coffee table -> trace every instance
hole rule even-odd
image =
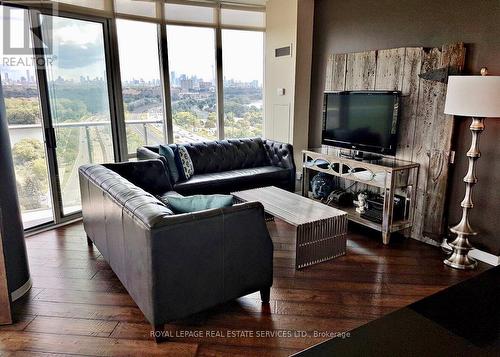
[[[344,255],[346,251],[347,217],[347,213],[329,206],[273,186],[270,186],[231,193],[240,202],[257,201],[263,204],[265,212],[286,222],[296,228],[296,233],[294,238],[296,250],[295,262],[296,270]]]

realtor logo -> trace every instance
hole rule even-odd
[[[45,56],[52,55],[53,50],[52,41],[52,16],[40,16],[39,10],[32,10],[28,11],[22,8],[6,6],[2,6],[2,29],[3,55],[12,56],[32,56],[35,49],[42,49]],[[15,4],[23,5],[27,7],[44,3],[45,14],[56,15],[57,11],[57,3],[53,3],[48,1],[19,1]],[[37,18],[37,28],[32,27],[31,15]]]

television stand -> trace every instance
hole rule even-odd
[[[415,208],[419,164],[392,158],[383,157],[375,162],[361,161],[350,158],[343,157],[338,149],[323,147],[325,148],[303,150],[303,171],[302,196],[313,198],[310,189],[310,176],[321,172],[336,177],[340,187],[350,187],[354,183],[358,184],[357,191],[368,190],[382,194],[383,200],[382,222],[376,222],[361,216],[356,210],[354,206],[348,207],[337,207],[331,204],[334,207],[347,212],[349,220],[376,230],[382,233],[383,243],[389,244],[391,233],[404,230],[412,227]],[[405,205],[404,214],[401,219],[394,219],[394,198],[395,194],[404,198]]]
[[[369,153],[362,152],[362,151],[355,150],[347,152],[341,151],[337,154],[341,157],[358,161],[377,161],[382,159],[383,157],[384,156],[380,155]]]

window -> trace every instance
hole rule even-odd
[[[223,71],[224,77],[224,132],[226,138],[253,137],[262,135],[263,117],[263,32],[235,30],[222,30]]]
[[[157,36],[157,24],[117,19],[117,26],[124,111],[127,136],[127,144],[129,157],[135,153],[137,148],[144,145],[154,145],[166,143],[164,120],[163,102]]]
[[[186,142],[192,142],[217,139],[216,75],[215,64],[215,36],[214,29],[208,28],[167,25],[167,37],[169,56],[169,62],[174,141],[179,143]]]
[[[23,223],[25,229],[53,221],[53,214],[46,152],[44,142],[44,134],[39,99],[39,94],[35,71],[30,56],[15,56],[16,61],[4,61],[0,62],[1,84],[3,89],[8,125],[16,178],[17,188]],[[0,6],[0,16],[11,29],[11,44],[17,47],[24,47],[27,38],[22,37],[29,25],[28,14],[26,10]],[[0,48],[2,58],[6,58],[3,53],[4,46],[3,25],[0,29]]]
[[[81,210],[78,169],[82,164],[114,162],[114,158],[106,62],[105,58],[104,31],[102,23],[47,15],[41,15],[42,27],[42,37],[46,39],[52,36],[54,50],[53,55],[46,56],[49,99],[51,114],[56,140],[57,173],[60,186],[63,215],[68,215]]]
[[[7,117],[13,150],[18,189],[25,228],[51,222],[62,223],[77,217],[81,208],[78,169],[82,164],[112,162],[117,158],[133,157],[138,146],[166,143],[168,137],[179,143],[262,135],[263,33],[265,26],[265,12],[258,6],[219,5],[211,1],[197,1],[182,3],[176,0],[53,0],[56,4],[51,15],[50,0],[43,11],[36,10],[36,2],[23,2],[24,7],[1,6],[0,46],[7,50],[0,65],[1,82],[6,100]],[[117,93],[109,80],[115,80],[115,69],[108,66],[114,62],[109,56],[114,49],[118,50],[123,93]],[[36,68],[35,52],[45,54],[45,63]],[[4,60],[12,55],[18,60],[13,66]],[[165,88],[162,78],[169,78],[170,88]],[[113,115],[123,104],[124,114]],[[123,126],[126,130],[126,137],[120,136]],[[112,36],[115,23],[117,36]],[[124,123],[115,122],[124,116]],[[10,35],[2,33],[10,29]],[[217,132],[223,127],[225,132]]]

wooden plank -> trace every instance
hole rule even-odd
[[[341,91],[345,89],[346,68],[347,60],[347,54],[337,54],[334,58],[333,75],[332,90],[336,90]]]
[[[20,316],[15,316],[14,320],[13,318],[12,324],[0,326],[0,333],[7,331],[21,331],[25,329],[29,324],[36,316],[32,315],[18,315]]]
[[[126,307],[128,306],[135,307],[137,306],[128,293],[99,292],[55,289],[46,289],[34,298],[34,300],[52,302],[72,303],[81,304],[90,304],[105,305]]]
[[[25,328],[25,331],[32,332],[49,332],[54,334],[71,335],[94,336],[105,337],[109,337],[119,322],[113,321],[82,319],[74,319],[38,316]]]
[[[64,268],[60,267],[56,268],[52,267],[47,267],[41,264],[30,264],[30,268],[36,267],[36,269],[32,269],[31,277],[50,277],[73,278],[90,279],[97,273],[98,269],[73,268]]]
[[[396,49],[379,50],[377,53],[377,59],[375,81],[375,90],[402,90],[403,81],[405,65],[405,48],[394,48]]]
[[[405,58],[402,83],[401,92],[402,90],[401,109],[399,127],[399,134],[396,153],[396,159],[411,161],[413,149],[415,132],[415,127],[418,120],[417,116],[418,110],[419,79],[418,75],[421,71],[421,68],[423,52],[423,48],[406,48],[405,53]]]
[[[78,279],[61,278],[43,277],[33,277],[33,286],[39,288],[43,288],[67,290],[78,290],[100,292],[110,292],[121,293],[126,291],[125,289],[119,280],[100,280]]]
[[[10,294],[8,287],[7,276],[3,246],[3,225],[1,207],[0,208],[0,325],[8,324],[12,323],[11,309]]]
[[[11,351],[20,350],[61,353],[72,354],[118,356],[135,356],[139,355],[148,356],[163,356],[167,355],[176,356],[196,356],[197,345],[184,343],[174,342],[160,344],[156,344],[151,341],[112,339],[110,338],[64,335],[43,333],[22,332],[7,332],[0,335],[0,344],[4,351]]]
[[[444,215],[447,189],[451,144],[454,124],[452,115],[444,115],[444,108],[447,86],[445,83],[436,82],[437,103],[435,109],[433,125],[428,177],[427,178],[427,196],[425,210],[423,229],[423,235],[429,238],[440,242],[445,234],[444,219]],[[441,57],[440,67],[452,66],[461,69],[465,63],[465,54],[466,50],[463,43],[443,45]]]
[[[144,322],[145,318],[141,311],[136,307],[128,307],[101,305],[48,302],[35,300],[27,304],[15,304],[13,311],[17,314],[39,315],[65,318],[86,319],[105,320],[139,322]]]
[[[433,124],[437,106],[439,105],[439,100],[440,90],[436,84],[437,82],[420,79],[418,103],[412,157],[412,161],[420,164],[419,172],[415,211],[415,217],[411,235],[417,239],[422,239],[427,196],[427,179],[429,172],[429,164],[433,135]],[[425,72],[439,68],[441,61],[441,50],[437,48],[424,50],[422,61],[421,72]]]
[[[351,53],[347,54],[346,74],[345,85],[345,90],[373,90],[375,87],[376,61],[376,51],[366,51],[368,52]]]
[[[328,57],[327,61],[325,77],[325,91],[329,91],[332,90],[333,77],[333,73],[334,59],[335,54],[330,54]]]
[[[340,91],[344,90],[345,86],[346,66],[347,54],[333,54],[329,56],[329,61],[327,67],[327,74],[326,81],[325,90],[330,91]]]
[[[389,313],[395,310],[395,307],[367,306],[341,305],[334,302],[318,304],[314,303],[303,302],[277,301],[277,314],[284,314],[306,316],[334,316],[338,318],[345,318],[347,317],[355,319],[376,318]]]

